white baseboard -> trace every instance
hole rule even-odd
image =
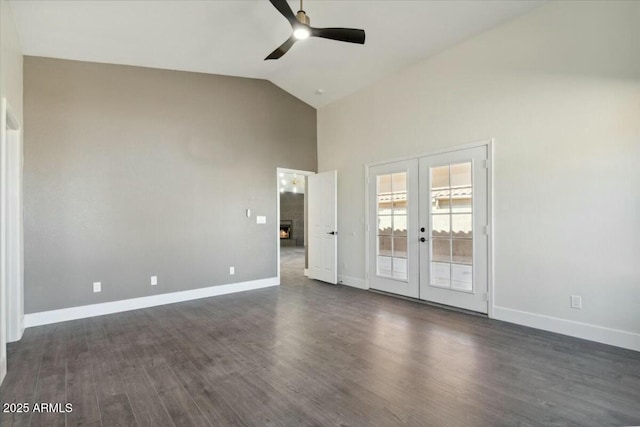
[[[309,275],[308,269],[306,268],[304,268],[303,275],[306,277],[310,276]]]
[[[21,340],[24,333],[25,326],[24,325],[24,315],[23,315],[19,322],[17,333],[13,335],[10,330],[7,336],[7,341],[8,343],[20,341]]]
[[[361,289],[368,289],[364,279],[356,278],[342,275],[338,275],[338,282],[344,285]]]
[[[503,307],[493,306],[493,318],[499,320],[544,330],[588,340],[633,350],[640,351],[640,334],[621,330],[614,329],[543,315],[511,309]]]
[[[279,285],[278,277],[237,283],[169,293],[96,304],[27,314],[25,315],[24,324],[25,328],[60,322],[122,312],[191,300],[246,291]]]

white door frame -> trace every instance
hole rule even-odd
[[[307,176],[316,174],[316,172],[292,169],[276,167],[276,190],[277,210],[275,230],[276,241],[277,263],[277,281],[278,285],[280,284],[281,274],[281,269],[280,262],[281,264],[280,253],[280,194],[281,194],[279,190],[280,186],[280,175],[281,173],[302,175]],[[307,196],[306,191],[305,193],[305,199]]]
[[[2,163],[0,169],[0,243],[2,255],[0,261],[0,383],[6,374],[6,342],[18,341],[22,336],[24,330],[23,277],[23,241],[22,176],[23,154],[21,135],[21,126],[6,98],[2,98],[0,105],[0,158]],[[10,221],[11,227],[7,226]]]
[[[365,206],[365,289],[370,289],[369,282],[369,269],[371,260],[369,255],[370,243],[369,230],[371,225],[369,220],[370,214],[369,180],[369,168],[373,166],[423,157],[430,156],[468,149],[482,146],[486,146],[488,151],[488,182],[487,187],[488,197],[488,201],[487,205],[488,211],[487,215],[489,224],[488,241],[488,264],[487,268],[488,272],[488,317],[493,319],[494,295],[494,198],[494,174],[493,167],[494,161],[495,141],[492,137],[491,139],[477,141],[466,144],[451,147],[447,147],[427,152],[381,161],[369,162],[364,165],[365,178],[364,182]]]

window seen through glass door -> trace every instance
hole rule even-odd
[[[379,276],[407,281],[407,176],[406,172],[377,175],[377,275]]]

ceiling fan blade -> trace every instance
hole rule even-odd
[[[292,36],[287,40],[283,43],[283,44],[273,51],[270,55],[265,58],[265,60],[278,59],[284,55],[292,46],[297,40],[294,36]]]
[[[286,0],[269,0],[274,7],[289,21],[292,26],[293,26],[298,22],[292,10],[288,4]]]
[[[365,44],[365,31],[361,29],[337,28],[311,28],[311,36],[319,37],[329,39],[352,43]]]

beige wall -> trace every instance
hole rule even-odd
[[[2,0],[0,2],[0,97],[6,97],[10,106],[22,125],[23,123],[23,58],[19,40],[13,17],[11,7],[8,1]]]
[[[318,170],[339,170],[339,275],[357,281],[365,278],[364,225],[364,164],[418,154],[495,137],[495,303],[502,318],[541,326],[545,323],[562,332],[598,339],[597,335],[617,338],[640,349],[640,121],[640,2],[549,2],[530,13],[469,40],[318,111]],[[571,294],[583,296],[583,310],[570,309]]]
[[[275,177],[277,167],[307,170],[316,170],[316,110],[266,81],[212,75],[29,57],[25,59],[25,197],[25,313],[29,313],[182,290],[276,277],[276,217],[277,193]],[[102,281],[102,293],[92,293],[93,281]],[[257,225],[255,215],[266,215],[267,225]],[[158,275],[159,286],[150,287],[151,275]],[[244,215],[247,207],[254,213],[249,219]],[[229,266],[235,266],[235,276],[229,276]]]

